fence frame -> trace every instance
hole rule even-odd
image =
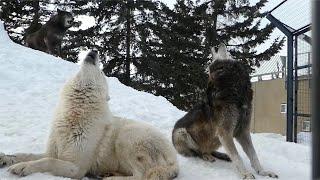
[[[287,93],[287,117],[286,140],[290,142],[297,142],[297,120],[299,115],[297,111],[298,103],[297,105],[298,85],[298,76],[297,72],[299,69],[306,68],[305,66],[298,66],[297,62],[298,60],[298,53],[297,49],[298,45],[298,37],[311,30],[311,23],[300,28],[296,30],[285,24],[272,15],[271,13],[276,9],[285,3],[288,0],[284,0],[274,8],[268,12],[266,18],[276,27],[283,33],[286,35],[287,39],[287,77],[286,81]],[[311,44],[311,38],[305,35],[302,39]],[[312,66],[312,64],[307,65],[308,68]],[[311,118],[311,113],[310,116]]]
[[[312,59],[313,68],[312,69],[313,77],[313,81],[312,81],[314,86],[312,90],[312,115],[313,113],[312,120],[312,179],[320,179],[320,137],[320,112],[318,108],[320,107],[320,92],[319,94],[320,88],[320,84],[319,80],[320,72],[320,52],[318,48],[320,47],[320,21],[315,18],[320,16],[320,1],[313,1],[313,25],[314,23],[312,35],[313,37],[313,45],[312,50],[313,54]]]

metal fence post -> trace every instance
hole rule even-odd
[[[287,89],[287,129],[286,136],[287,134],[286,140],[290,142],[293,142],[294,138],[293,137],[293,90],[293,38],[293,34],[290,29],[289,29],[282,23],[270,13],[268,13],[266,17],[270,22],[274,25],[287,36],[287,83],[286,81]]]
[[[314,180],[316,179],[320,179],[320,113],[319,109],[320,105],[320,84],[319,80],[320,72],[320,52],[318,48],[320,47],[320,23],[319,19],[317,20],[320,16],[320,1],[313,1],[313,31],[312,29],[313,37],[313,45],[312,50],[313,68],[312,66],[313,74],[313,85],[314,85],[312,89],[312,176]]]
[[[293,134],[293,107],[294,103],[293,94],[293,49],[293,35],[289,34],[291,35],[287,35],[287,49],[288,47],[287,56],[288,54],[287,63],[287,134],[286,140],[290,142],[292,142],[294,141]]]
[[[299,85],[298,68],[298,36],[294,36],[294,109],[293,124],[294,126],[293,131],[294,129],[293,136],[293,140],[296,144],[297,142],[297,135],[298,129],[297,130],[298,119],[298,115],[297,117],[298,111],[298,93]]]

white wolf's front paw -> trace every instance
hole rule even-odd
[[[34,169],[30,163],[28,162],[23,162],[16,164],[9,167],[8,170],[10,173],[21,176],[26,176],[31,174],[34,173]]]
[[[255,179],[255,177],[252,173],[248,172],[243,174],[242,175],[242,179],[245,180],[250,180]]]
[[[15,163],[15,156],[13,155],[5,155],[4,153],[0,153],[0,168],[1,168],[5,166],[9,166]]]
[[[258,171],[258,174],[262,176],[268,176],[274,178],[278,178],[278,175],[272,172],[268,171]]]

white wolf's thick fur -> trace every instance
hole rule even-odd
[[[38,172],[48,172],[54,175],[75,178],[80,178],[89,173],[93,175],[101,176],[111,173],[123,176],[106,177],[106,179],[171,179],[178,175],[178,167],[176,153],[170,142],[156,129],[149,125],[117,117],[112,116],[107,103],[108,97],[108,89],[105,77],[98,67],[97,56],[96,52],[90,52],[83,63],[80,70],[73,79],[67,82],[62,91],[50,134],[46,153],[41,155],[29,154],[22,154],[8,155],[0,154],[0,166],[5,165],[11,165],[8,170],[15,174],[23,176]]]

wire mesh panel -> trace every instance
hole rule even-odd
[[[280,4],[281,5],[272,10],[272,14],[280,21],[285,24],[289,28],[296,30],[307,25],[311,23],[311,0],[284,0],[284,2]]]
[[[311,80],[312,76],[311,73],[312,69],[311,58],[311,39],[312,41],[311,32],[311,0],[284,0],[268,12],[266,18],[282,32],[287,38],[287,57],[285,71],[287,101],[286,124],[287,128],[286,129],[287,141],[301,142],[302,143],[310,142],[310,129],[311,109],[310,105],[311,99],[311,87],[312,89]]]
[[[302,34],[296,37],[295,50],[295,82],[295,127],[296,141],[299,143],[310,143],[311,141],[311,91],[312,85],[311,83],[312,79],[311,48],[311,43],[305,39],[306,34]]]

